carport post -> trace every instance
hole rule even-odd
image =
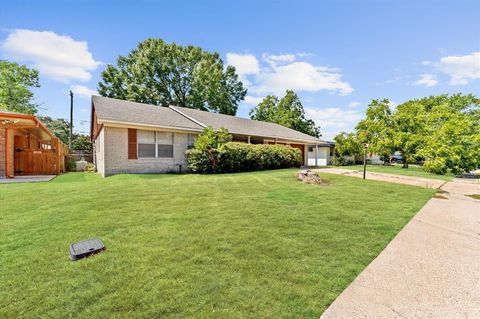
[[[318,144],[315,144],[315,167],[319,166],[318,165]]]

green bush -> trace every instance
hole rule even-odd
[[[186,152],[187,162],[190,168],[193,172],[204,173],[220,173],[250,171],[256,170],[295,167],[301,166],[303,162],[300,150],[291,147],[286,145],[248,144],[236,142],[228,142],[228,143],[220,145],[218,149],[211,149],[205,150],[191,149]]]
[[[94,164],[89,162],[88,164],[87,162],[86,168],[86,172],[93,173],[97,172],[96,171],[96,168]]]
[[[67,170],[71,172],[77,171],[76,170],[76,163],[74,159],[70,158],[68,158],[67,163]]]
[[[443,175],[443,174],[447,173],[448,168],[447,167],[445,159],[443,158],[438,157],[438,158],[426,160],[424,163],[423,167],[426,172]]]
[[[332,165],[337,166],[344,166],[356,164],[354,163],[356,162],[343,156],[337,156],[339,155],[332,157]]]

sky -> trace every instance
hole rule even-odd
[[[114,64],[118,55],[126,55],[140,42],[148,38],[157,38],[183,45],[191,44],[220,54],[225,64],[233,65],[248,90],[245,100],[239,104],[237,116],[248,117],[249,110],[268,94],[283,96],[286,89],[292,89],[299,95],[308,117],[320,126],[324,139],[330,140],[340,131],[353,131],[372,99],[390,98],[392,107],[413,98],[446,93],[472,93],[480,96],[480,1],[429,1],[344,0],[332,1],[114,1],[12,1],[0,0],[0,58],[18,62],[39,70],[41,87],[34,89],[35,99],[41,106],[39,114],[60,118],[69,118],[69,89],[75,93],[74,131],[89,134],[90,96],[95,93],[102,72],[108,64]]]

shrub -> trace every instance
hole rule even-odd
[[[89,162],[88,164],[87,162],[86,168],[86,172],[92,173],[96,172],[96,168],[94,164]]]
[[[447,171],[447,167],[445,159],[443,158],[438,157],[438,158],[426,160],[424,163],[423,167],[426,172],[428,172],[436,174],[445,174]]]
[[[185,153],[188,166],[190,170],[194,172],[205,173],[216,173],[219,171],[218,166],[218,150],[216,149],[198,150],[200,149],[190,149]]]
[[[187,162],[190,168],[193,172],[204,173],[220,173],[235,172],[294,167],[299,167],[303,163],[300,150],[291,147],[286,145],[249,144],[234,142],[228,142],[228,143],[220,145],[218,149],[213,149],[203,150],[194,149],[186,151]]]
[[[67,170],[71,172],[77,171],[76,170],[76,163],[74,159],[70,158],[68,158],[67,163]]]
[[[355,161],[344,156],[337,156],[339,155],[332,157],[332,165],[337,166],[344,166],[356,164],[353,162]]]

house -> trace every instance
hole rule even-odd
[[[305,166],[315,166],[326,165],[330,163],[330,154],[333,144],[277,124],[253,120],[232,116],[175,106],[163,107],[97,96],[93,96],[91,104],[91,137],[94,144],[94,153],[96,168],[100,175],[106,176],[118,173],[153,173],[186,170],[185,151],[193,146],[196,137],[205,127],[210,126],[215,129],[226,128],[232,135],[234,141],[256,144],[286,144],[301,150]]]
[[[15,176],[36,175],[57,175],[65,171],[65,159],[68,154],[68,148],[46,128],[38,118],[33,115],[24,114],[5,110],[0,110],[0,178],[14,178]]]

